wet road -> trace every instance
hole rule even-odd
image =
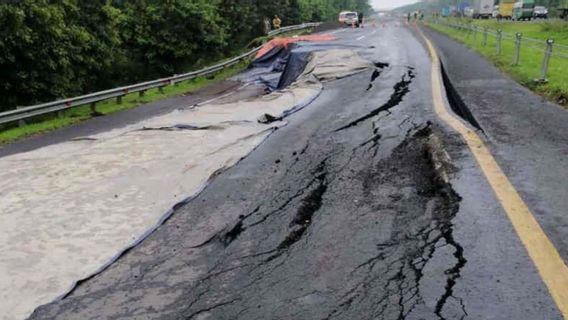
[[[391,24],[387,28],[343,29],[335,34],[343,44],[353,46],[364,57],[377,63],[377,69],[326,84],[322,95],[307,108],[287,118],[288,123],[236,166],[221,174],[193,201],[177,210],[176,214],[140,245],[130,251],[103,273],[82,283],[65,299],[40,308],[32,315],[33,319],[529,319],[562,319],[544,284],[464,142],[433,111],[429,56],[413,30]]]

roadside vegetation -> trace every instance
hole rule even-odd
[[[145,104],[180,95],[194,92],[209,85],[225,80],[233,76],[246,69],[249,65],[250,61],[243,61],[219,72],[212,76],[206,76],[200,77],[187,81],[180,82],[175,85],[163,87],[162,93],[157,89],[147,90],[144,96],[140,97],[138,93],[134,93],[123,96],[121,103],[111,99],[97,103],[96,108],[96,115],[94,115],[89,105],[82,106],[74,108],[57,113],[36,117],[31,121],[22,126],[15,122],[4,125],[0,125],[0,145],[16,141],[22,138],[51,131],[69,126],[97,116],[102,116],[129,109]],[[261,45],[272,38],[264,35],[253,40],[247,47],[255,47]],[[292,31],[280,34],[279,37],[286,37],[313,32],[312,28],[298,31]]]
[[[248,62],[245,61],[222,70],[213,77],[201,77],[179,83],[175,85],[163,87],[163,93],[155,89],[148,90],[143,97],[139,97],[138,93],[134,93],[124,96],[120,104],[113,99],[101,102],[96,105],[97,116],[102,116],[136,107],[140,105],[187,93],[190,93],[216,82],[226,79],[242,71],[248,66]],[[55,114],[47,115],[34,120],[35,121],[20,127],[15,123],[1,131],[0,129],[0,144],[9,143],[25,137],[50,131],[69,126],[94,117],[89,105],[86,105],[62,111],[59,115]]]
[[[368,0],[295,0],[277,1],[255,0],[141,0],[137,1],[115,0],[86,1],[76,0],[21,0],[0,3],[0,97],[0,112],[31,105],[159,78],[198,69],[243,52],[268,40],[265,22],[278,14],[284,26],[313,21],[331,21],[336,19],[339,11],[346,8],[361,11],[371,10]],[[213,79],[203,77],[164,89],[164,94],[152,89],[143,97],[133,94],[124,97],[121,104],[111,100],[97,104],[97,113],[107,114],[131,108],[146,103],[192,91],[234,75],[246,67],[244,62],[221,72]],[[83,106],[52,115],[37,117],[20,128],[14,123],[0,127],[0,143],[7,143],[23,137],[71,125],[92,117],[89,106]]]
[[[73,0],[20,0],[16,1],[0,1],[0,100],[0,112],[16,108],[121,86],[194,70],[241,51],[250,41],[265,34],[265,22],[277,15],[281,18],[283,26],[298,24],[303,22],[336,20],[339,12],[344,9],[367,11],[370,7],[367,0],[292,0],[278,1],[256,0],[101,0],[94,1]]]
[[[543,62],[546,39],[554,39],[556,45],[568,45],[568,23],[556,20],[533,22],[517,22],[489,20],[476,20],[461,18],[441,18],[441,22],[473,24],[482,27],[486,27],[494,33],[499,29],[503,30],[502,50],[501,54],[497,54],[496,45],[497,41],[495,36],[490,35],[487,39],[487,44],[483,47],[482,40],[483,36],[481,31],[474,36],[472,32],[468,32],[450,27],[441,23],[429,22],[428,26],[457,40],[486,57],[501,69],[523,85],[555,102],[565,106],[568,105],[568,58],[568,50],[554,50],[548,70],[546,83],[538,83],[534,81],[539,78]],[[515,45],[515,33],[522,33],[524,39],[521,43],[520,59],[518,65],[514,65]],[[525,38],[537,39],[538,41],[531,41]]]

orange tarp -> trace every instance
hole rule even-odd
[[[257,59],[263,56],[274,48],[277,47],[282,47],[287,48],[289,44],[302,41],[311,42],[317,42],[332,41],[337,39],[329,34],[321,34],[319,35],[308,35],[292,37],[284,38],[276,38],[266,43],[256,55]]]

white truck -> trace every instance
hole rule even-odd
[[[494,0],[473,0],[473,2],[472,6],[473,10],[472,17],[475,19],[480,19],[482,18],[487,19],[491,17],[493,12],[494,4]]]
[[[357,12],[347,11],[343,11],[341,12],[340,12],[338,21],[342,24],[348,25],[349,26],[354,25],[359,28],[359,19],[358,14]]]

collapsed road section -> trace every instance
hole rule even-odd
[[[431,134],[430,126],[411,129],[407,138],[393,150],[391,156],[380,160],[369,150],[338,152],[332,149],[310,168],[303,167],[304,180],[297,184],[283,185],[266,204],[259,203],[259,209],[241,218],[233,229],[218,234],[218,239],[231,239],[231,241],[210,241],[203,250],[211,267],[185,292],[183,309],[170,318],[200,319],[199,315],[219,319],[235,317],[241,319],[279,318],[328,319],[355,319],[363,314],[370,318],[391,318],[398,314],[402,320],[423,303],[419,286],[424,268],[440,246],[447,246],[455,254],[455,262],[447,267],[445,290],[438,298],[435,313],[442,315],[448,299],[461,299],[453,295],[452,290],[466,261],[461,246],[453,238],[452,220],[459,207],[459,197],[434,168],[426,142]],[[349,256],[350,265],[338,266],[333,260]],[[356,211],[347,210],[351,205],[345,203],[345,199],[354,197]],[[289,173],[296,182],[298,172],[292,169]],[[359,161],[367,160],[369,165],[359,167]],[[323,280],[326,290],[317,290]],[[330,232],[334,234],[335,241],[326,237]],[[336,278],[340,272],[345,276]]]
[[[235,165],[212,178],[208,186],[193,199],[176,207],[176,213],[145,239],[102,272],[80,284],[64,298],[37,308],[30,319],[411,319],[563,319],[543,283],[464,141],[440,121],[433,110],[432,61],[408,29],[391,26],[382,28],[344,29],[333,32],[339,41],[314,44],[318,53],[349,48],[367,60],[363,71],[336,81],[320,82],[314,75],[307,83],[320,85],[319,95],[309,107],[288,116],[274,112],[261,115],[262,122],[279,127],[269,138]],[[302,68],[292,68],[275,61],[239,76],[266,84],[267,91],[277,93],[282,74],[299,75],[311,69],[302,52],[312,45],[300,42],[279,53],[301,62]],[[220,125],[204,121],[199,123],[180,123],[174,127],[158,122],[143,132],[184,132],[207,131]],[[484,129],[486,122],[475,112]]]
[[[305,66],[289,85],[267,95],[239,100],[225,99],[224,103],[182,108],[172,113],[148,119],[132,125],[95,135],[0,159],[0,179],[3,191],[0,209],[2,222],[0,229],[0,287],[1,291],[0,308],[3,312],[3,319],[20,319],[30,314],[36,307],[68,294],[77,282],[103,270],[125,250],[137,244],[173,213],[172,209],[186,203],[203,189],[211,177],[232,166],[258,146],[272,131],[286,124],[281,119],[306,106],[319,96],[324,81],[345,77],[372,68],[372,63],[361,58],[354,51],[343,49],[323,50],[319,49],[305,56]]]
[[[467,262],[462,246],[454,237],[453,220],[459,208],[460,197],[448,182],[447,176],[450,166],[438,156],[444,152],[438,142],[441,130],[416,114],[409,116],[409,103],[402,97],[395,102],[388,98],[377,106],[390,105],[368,117],[357,109],[356,116],[332,121],[333,114],[323,118],[332,123],[318,125],[311,134],[297,126],[291,130],[298,132],[288,139],[299,141],[291,151],[278,144],[261,148],[278,157],[272,164],[261,164],[249,158],[228,176],[192,202],[147,241],[106,273],[83,286],[62,302],[39,308],[32,318],[92,318],[93,312],[102,317],[146,317],[163,319],[404,319],[414,312],[458,319],[468,313],[454,289]],[[420,286],[427,268],[436,255],[448,256],[439,273],[438,291],[423,291]],[[413,85],[408,70],[391,70],[395,79],[403,79],[406,89],[401,89],[400,81],[393,84],[391,95],[398,97]],[[244,187],[243,175],[249,165],[261,166],[258,176],[267,174],[266,179],[254,179],[254,185]],[[245,202],[248,210],[237,210],[224,196],[238,185],[242,186],[233,203]],[[426,302],[432,299],[436,307],[429,311]],[[343,124],[344,130],[332,131],[336,124]],[[317,116],[338,110],[318,110]],[[105,305],[104,311],[94,311],[97,305]],[[222,216],[230,223],[218,223]]]

